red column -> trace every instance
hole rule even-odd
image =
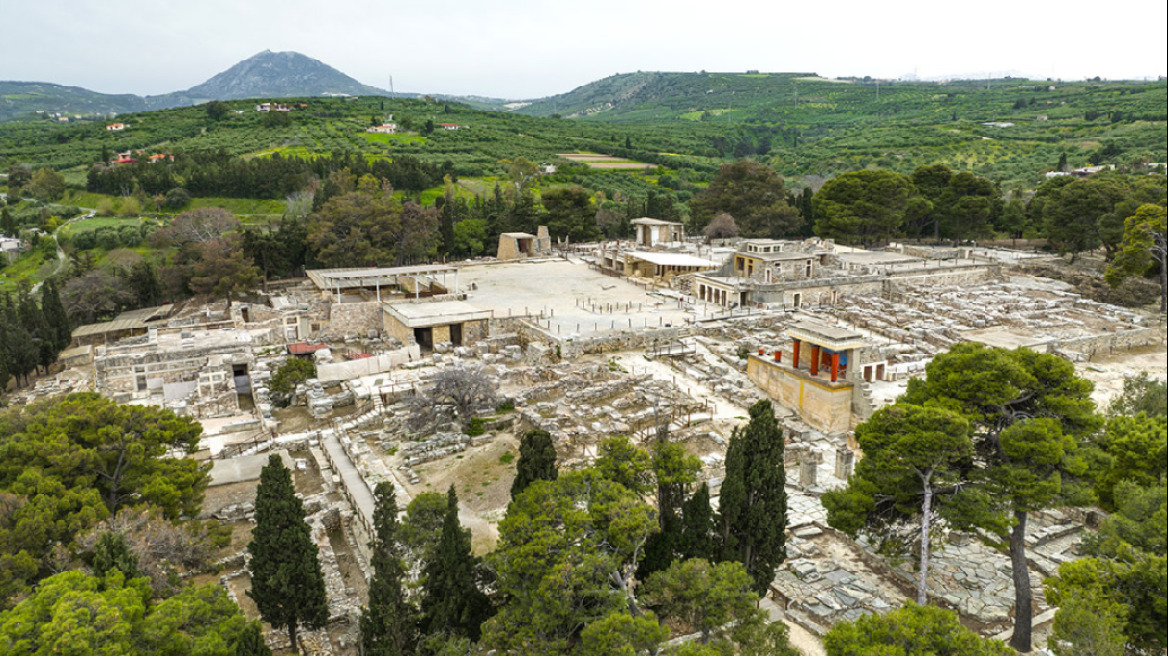
[[[836,383],[838,379],[839,369],[839,353],[831,353],[831,381]]]
[[[811,352],[810,375],[817,375],[819,370],[820,360],[820,346],[812,344]]]
[[[782,362],[782,353],[781,349],[776,349],[774,352],[774,358],[775,362]]]
[[[799,361],[801,342],[800,340],[793,340],[793,347],[792,368],[798,369],[799,365]]]
[[[759,356],[763,356],[765,354],[765,350],[763,347],[759,347],[758,350],[758,354]]]

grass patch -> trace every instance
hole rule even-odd
[[[35,249],[24,254],[14,262],[0,270],[0,290],[8,292],[15,291],[22,280],[26,280],[31,284],[41,280],[40,271],[47,262],[51,262],[40,249]]]
[[[362,132],[358,135],[370,143],[378,143],[388,145],[421,145],[426,143],[427,138],[416,134],[387,134]]]
[[[473,417],[470,421],[466,431],[467,435],[473,437],[481,435],[485,433],[484,420],[479,417]]]
[[[142,222],[140,217],[96,217],[89,219],[85,219],[79,220],[61,228],[62,235],[69,235],[91,231],[105,227],[112,227],[116,228],[126,225],[140,226]]]
[[[499,463],[504,465],[508,465],[513,462],[515,458],[515,454],[509,451],[499,456]]]
[[[286,209],[286,202],[278,200],[265,200],[225,198],[212,198],[196,198],[192,200],[187,209],[193,209],[205,207],[220,207],[238,215],[258,214],[263,215],[282,215]]]

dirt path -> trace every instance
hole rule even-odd
[[[1101,410],[1105,410],[1112,400],[1122,392],[1124,379],[1145,372],[1153,379],[1164,380],[1168,377],[1168,350],[1162,342],[1160,345],[1147,347],[1100,357],[1090,362],[1076,364],[1078,374],[1096,384],[1092,396]]]

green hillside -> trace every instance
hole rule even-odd
[[[77,115],[92,116],[143,110],[148,106],[143,98],[130,94],[103,94],[79,87],[37,82],[0,81],[0,122],[23,116],[35,116],[38,111],[44,114],[60,113],[70,117]]]
[[[82,172],[105,151],[191,152],[223,149],[240,156],[307,155],[347,151],[373,158],[409,155],[437,164],[448,161],[461,177],[488,177],[504,174],[507,161],[521,156],[537,163],[569,164],[555,154],[580,151],[602,153],[690,172],[692,181],[707,180],[720,164],[742,157],[758,158],[789,178],[831,175],[876,166],[908,173],[921,164],[941,163],[987,177],[1007,188],[1033,188],[1065,152],[1069,166],[1093,164],[1139,165],[1168,160],[1165,107],[1168,102],[1165,82],[1101,82],[1057,83],[1017,80],[940,83],[878,83],[870,80],[832,81],[801,74],[638,73],[610,77],[558,97],[542,100],[513,113],[484,111],[439,99],[286,99],[297,106],[284,123],[273,123],[254,110],[254,101],[229,101],[227,117],[213,121],[202,106],[120,115],[129,128],[117,133],[106,132],[102,121],[58,125],[47,120],[0,123],[0,165],[18,163]],[[374,136],[363,129],[392,115],[406,134]],[[460,130],[426,129],[426,122],[459,124]]]

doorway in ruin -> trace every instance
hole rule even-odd
[[[793,300],[792,304],[795,309],[801,307],[802,297],[802,293],[793,293]]]
[[[252,393],[247,363],[232,364],[232,374],[233,382],[238,402],[239,408],[245,412],[254,408],[254,400],[251,394]]]
[[[422,351],[429,352],[433,350],[433,333],[431,327],[427,327],[423,328],[414,328],[414,337],[417,344],[418,344]]]
[[[463,324],[452,324],[449,326],[451,342],[453,346],[462,346],[463,342]]]

